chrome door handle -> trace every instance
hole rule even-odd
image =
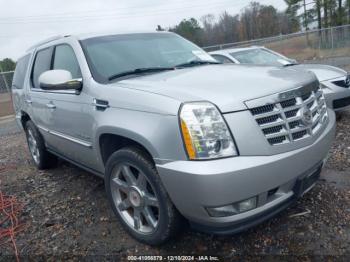
[[[25,99],[25,102],[28,104],[32,104],[32,101],[29,99]]]
[[[51,109],[55,109],[57,107],[53,104],[51,103],[47,103],[49,104],[46,104],[47,108]]]
[[[108,107],[109,109],[109,102],[105,100],[97,99],[93,99],[93,104],[92,104],[95,108],[96,110],[103,111],[107,109]]]

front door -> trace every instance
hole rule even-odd
[[[98,164],[93,149],[93,130],[94,123],[92,102],[93,100],[85,91],[83,82],[83,88],[79,93],[74,90],[50,92],[48,104],[50,108],[48,108],[50,116],[50,123],[49,127],[50,137],[50,145],[51,149],[74,161],[75,161],[87,167],[92,168]],[[66,44],[55,45],[52,64],[51,68],[66,70],[71,73],[73,78],[82,78],[80,67],[73,49],[70,45]]]

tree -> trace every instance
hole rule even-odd
[[[202,29],[199,24],[197,20],[194,18],[189,18],[191,19],[186,19],[182,20],[179,24],[174,27],[169,29],[169,31],[174,32],[197,44],[201,45],[202,40],[201,42],[202,36],[201,38]]]
[[[269,6],[260,6],[259,12],[257,17],[258,25],[259,37],[267,37],[277,35],[281,33],[281,25],[275,22],[278,21],[278,13],[276,9],[272,6],[271,5]]]
[[[338,0],[338,3],[336,17],[336,25],[342,25],[346,23],[345,11],[345,7],[343,7],[343,2],[342,0]]]
[[[228,13],[225,10],[219,17],[218,22],[215,27],[215,31],[216,31],[222,43],[230,43],[235,42],[240,40],[239,37],[239,33],[238,29],[240,21],[239,20],[239,16],[233,16]]]
[[[218,33],[215,29],[215,16],[213,14],[209,14],[202,16],[201,19],[200,19],[203,25],[203,31],[202,40],[203,44],[207,45],[211,45],[215,44],[218,39]]]
[[[322,16],[321,12],[322,4],[322,0],[316,0],[315,5],[317,17],[318,27],[318,29],[322,29]]]
[[[249,6],[245,8],[241,15],[241,20],[242,26],[241,30],[244,35],[242,36],[244,40],[249,40],[260,37],[259,27],[258,20],[259,11],[261,7],[260,3],[255,2],[251,2]]]
[[[271,5],[263,5],[257,2],[252,2],[242,11],[240,15],[233,15],[225,11],[216,17],[210,13],[200,18],[201,24],[194,18],[184,19],[178,24],[167,30],[177,33],[193,42],[197,44],[206,46],[226,43],[230,43],[266,37],[274,36],[280,34],[289,34],[300,30],[300,24],[297,11],[301,7],[297,4],[302,0],[286,0],[289,4],[287,12],[279,11]],[[164,29],[159,25],[156,30]]]
[[[157,25],[156,31],[164,31],[166,30],[159,25]]]
[[[292,32],[295,32],[300,30],[300,23],[298,15],[298,11],[300,8],[300,0],[285,0],[287,7],[286,12],[285,12],[287,16],[290,21],[291,29]]]
[[[1,61],[0,62],[0,71],[11,71],[15,70],[16,63],[11,59],[10,58],[6,58]]]

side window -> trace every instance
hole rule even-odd
[[[72,75],[73,78],[80,78],[82,77],[79,65],[77,60],[73,49],[68,45],[64,44],[65,45],[59,45],[55,47],[53,66],[53,69],[61,69],[69,71]]]
[[[27,70],[28,64],[30,58],[30,54],[27,55],[19,59],[17,62],[14,75],[13,78],[12,84],[12,88],[18,89],[22,89],[24,86],[24,81]]]
[[[232,64],[233,62],[231,60],[224,56],[220,55],[212,55],[216,60],[222,63],[227,64]]]
[[[37,52],[33,68],[32,75],[32,82],[33,88],[40,88],[38,80],[40,75],[44,72],[50,70],[51,64],[52,53],[52,49],[51,47],[39,51]]]

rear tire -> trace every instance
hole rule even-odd
[[[51,168],[57,164],[57,157],[48,152],[46,149],[44,140],[42,136],[36,127],[34,123],[30,120],[25,123],[25,130],[27,141],[28,147],[34,163],[40,171],[41,170]]]
[[[123,226],[129,234],[139,241],[151,245],[159,245],[167,241],[179,233],[181,229],[183,218],[172,203],[162,183],[155,167],[149,156],[140,149],[133,147],[126,147],[112,154],[108,160],[106,165],[105,182],[107,195],[113,210]]]

